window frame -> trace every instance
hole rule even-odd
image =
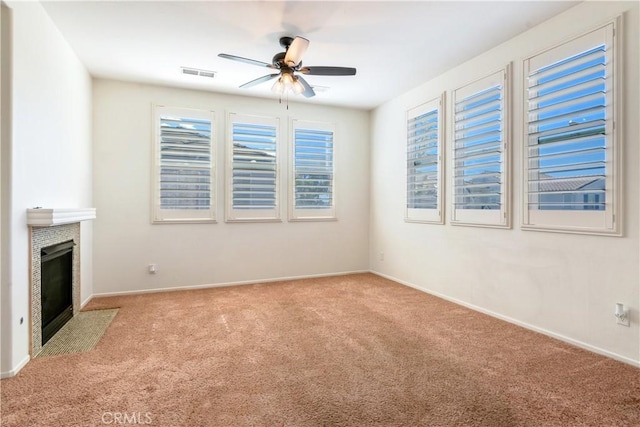
[[[180,107],[171,107],[160,104],[152,104],[152,135],[151,196],[151,224],[189,223],[217,223],[217,201],[217,169],[216,164],[217,160],[216,139],[217,125],[215,112],[211,110]],[[160,172],[161,164],[160,160],[161,128],[160,124],[161,116],[174,115],[181,117],[209,120],[211,124],[209,149],[210,157],[210,202],[209,209],[162,209],[160,199]]]
[[[620,31],[621,27],[621,18],[617,17],[578,35],[565,40],[523,59],[522,63],[523,83],[523,114],[522,139],[523,143],[522,168],[522,209],[521,226],[522,230],[597,235],[622,236],[622,163],[622,145],[620,139],[622,120],[621,110],[622,86],[622,55]],[[612,117],[605,120],[605,148],[606,158],[610,159],[605,166],[605,210],[529,210],[529,149],[528,78],[531,70],[540,69],[571,57],[585,51],[586,46],[596,47],[590,40],[605,42],[606,62],[611,67],[610,80],[606,85],[607,100],[611,102],[605,106],[605,115]],[[545,65],[538,67],[530,67],[531,61],[549,55],[553,60],[542,61]],[[598,33],[604,33],[599,38]]]
[[[405,138],[405,167],[404,182],[405,186],[404,190],[405,202],[405,222],[423,223],[432,224],[444,224],[445,212],[444,214],[445,174],[445,94],[444,91],[441,95],[426,102],[420,105],[407,110],[405,118],[406,133]],[[409,208],[409,161],[408,157],[410,140],[408,127],[410,120],[434,111],[438,112],[437,113],[436,131],[437,135],[437,165],[436,180],[437,184],[436,195],[436,209],[424,208]]]
[[[288,219],[293,222],[300,221],[337,221],[336,198],[336,172],[337,168],[336,147],[336,125],[331,122],[312,121],[296,119],[290,119],[289,123],[290,147],[288,171],[289,171],[288,190],[289,199],[288,208]],[[332,132],[332,158],[331,207],[328,209],[304,209],[296,207],[296,186],[295,182],[296,170],[295,164],[296,148],[296,129],[303,129]]]
[[[500,69],[474,81],[452,90],[451,113],[451,136],[450,141],[451,171],[449,175],[451,179],[450,194],[451,224],[453,225],[511,229],[511,148],[512,144],[511,131],[511,95],[512,91],[511,62]],[[456,156],[456,103],[459,98],[463,99],[480,93],[498,83],[502,85],[502,103],[501,132],[502,143],[501,148],[501,202],[500,209],[456,209],[456,164],[459,160]]]
[[[281,168],[282,150],[280,126],[280,118],[274,117],[227,112],[226,129],[226,151],[225,198],[226,196],[225,211],[226,213],[225,222],[281,222]],[[275,207],[268,209],[237,209],[233,207],[233,164],[234,146],[233,133],[234,123],[274,126],[275,130],[276,159],[275,166]]]

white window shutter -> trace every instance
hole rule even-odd
[[[291,172],[290,187],[290,212],[289,219],[294,220],[330,220],[336,218],[335,201],[335,169],[334,148],[335,126],[330,123],[313,122],[297,120],[291,120],[291,132],[293,140],[293,146],[290,167]]]
[[[617,207],[618,153],[614,127],[615,62],[614,22],[603,27],[524,60],[526,113],[525,152],[525,191],[523,228],[544,229],[560,231],[617,234],[619,229],[614,220]]]
[[[503,227],[509,227],[508,207],[509,203],[509,164],[507,131],[508,117],[508,84],[509,66],[502,70],[454,91],[453,96],[454,111],[453,116],[454,139],[453,144],[453,171],[452,224]]]
[[[153,222],[199,222],[215,220],[215,202],[214,185],[215,179],[213,135],[214,113],[210,111],[155,106],[154,118],[155,140],[154,144],[153,205]]]
[[[227,151],[228,155],[227,170],[227,221],[271,221],[280,219],[279,186],[279,126],[278,119],[266,117],[243,115],[232,113],[228,114],[228,138]]]
[[[407,152],[406,175],[406,201],[405,220],[411,222],[443,223],[443,205],[442,201],[443,187],[443,131],[444,94],[439,97],[407,111]]]

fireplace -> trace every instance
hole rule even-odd
[[[42,346],[73,317],[73,300],[72,295],[73,273],[73,252],[74,242],[72,240],[46,247],[40,250],[41,258],[41,314]]]
[[[31,355],[35,357],[41,350],[43,345],[51,337],[46,337],[52,329],[56,330],[69,320],[66,316],[77,314],[81,306],[80,281],[80,223],[45,227],[30,227],[31,235]],[[66,283],[64,289],[50,302],[50,295],[43,295],[43,291],[48,294],[51,289],[49,285],[44,284],[50,273],[46,270],[66,269],[71,263],[70,270],[62,274],[62,278],[55,281],[54,288],[60,287],[62,282]],[[54,308],[46,308],[42,305],[46,302]],[[67,295],[70,278],[70,299]]]
[[[37,356],[51,336],[71,318],[80,311],[82,301],[81,297],[80,240],[81,222],[96,219],[96,208],[27,208],[27,224],[29,228],[30,252],[30,333],[31,337],[30,348],[31,357]],[[46,284],[50,274],[61,276],[53,281],[53,286]]]

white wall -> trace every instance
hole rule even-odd
[[[29,327],[29,238],[25,209],[35,206],[50,207],[90,207],[92,202],[91,79],[86,70],[38,2],[11,2],[7,2],[13,13],[12,125],[10,197],[10,264],[11,274],[8,283],[2,282],[3,288],[8,289],[10,298],[2,300],[2,311],[9,314],[10,323],[2,322],[2,375],[9,375],[28,361],[30,332]],[[83,223],[81,230],[82,236],[81,259],[83,300],[92,294],[92,232],[90,223]]]
[[[640,364],[639,311],[640,307],[639,266],[639,152],[638,63],[638,2],[585,2],[470,61],[382,105],[372,113],[370,254],[371,270],[411,285],[578,344],[631,363]],[[604,22],[630,8],[624,19],[625,64],[624,93],[624,234],[623,238],[522,231],[520,227],[522,196],[520,191],[522,143],[522,59]],[[450,208],[447,214],[447,225],[404,223],[405,111],[433,98],[446,90],[449,102],[451,90],[497,70],[513,60],[514,91],[513,178],[513,230],[452,226],[449,222]],[[631,328],[617,325],[613,314],[615,302],[622,302],[632,309]],[[451,140],[450,125],[447,121],[447,141]],[[446,204],[451,186],[448,178]],[[380,260],[380,251],[385,253],[384,261]]]
[[[100,294],[265,280],[290,277],[368,270],[369,166],[369,113],[357,110],[290,103],[288,108],[276,101],[97,79],[94,83],[94,199],[98,214],[94,224],[94,293]],[[287,117],[336,123],[335,159],[337,171],[336,183],[338,220],[331,222],[287,222],[286,187],[281,187],[282,223],[225,223],[223,186],[225,118],[226,111],[280,117],[281,136],[287,136]],[[217,224],[150,224],[151,188],[152,108],[154,103],[175,107],[210,109],[216,111],[218,167],[217,196]],[[148,274],[146,266],[151,263],[157,264],[157,275]],[[286,176],[286,162],[282,162],[281,173]]]
[[[11,324],[10,310],[4,308],[4,301],[10,301],[10,296],[8,285],[10,281],[10,270],[9,259],[10,247],[9,218],[10,172],[11,110],[11,11],[3,2],[0,6],[0,145],[0,285],[0,324]],[[10,352],[0,351],[0,366],[11,366]],[[4,347],[4,342],[10,342],[11,337],[9,330],[0,329],[0,346]]]

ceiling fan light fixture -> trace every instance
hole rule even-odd
[[[275,82],[271,89],[275,93],[281,95],[288,91],[292,92],[296,94],[301,94],[305,89],[304,87],[292,73],[283,73],[281,77]]]
[[[303,85],[299,82],[297,78],[294,77],[294,82],[292,86],[292,91],[296,94],[301,94],[305,89]]]
[[[275,82],[271,89],[274,93],[281,95],[283,94],[285,90],[285,86],[282,82],[282,77]]]
[[[285,87],[289,87],[293,85],[294,83],[294,78],[292,74],[284,72],[282,75],[282,77],[280,79],[285,86]]]

